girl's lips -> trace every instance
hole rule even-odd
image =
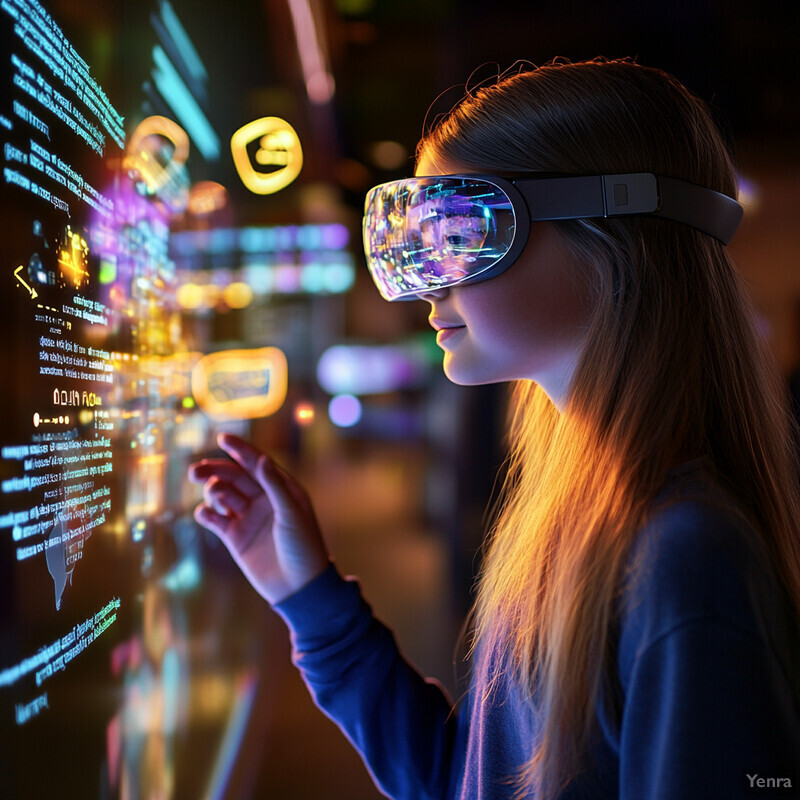
[[[438,330],[436,338],[437,344],[440,344],[445,341],[463,331],[466,330],[466,326],[455,326],[451,327],[448,327]]]

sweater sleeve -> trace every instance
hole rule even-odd
[[[362,757],[379,789],[394,800],[440,800],[448,796],[454,765],[457,721],[450,702],[441,686],[433,680],[423,679],[401,655],[391,632],[374,617],[354,580],[342,578],[332,564],[327,570],[299,591],[274,606],[291,630],[293,658],[318,707],[340,727]]]
[[[687,622],[655,640],[636,658],[628,680],[620,741],[620,800],[730,800],[753,797],[794,799],[799,796],[800,735],[796,711],[787,679],[761,640],[723,620],[709,619]]]

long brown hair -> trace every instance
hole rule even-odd
[[[716,484],[753,526],[773,564],[791,606],[800,618],[800,506],[795,432],[783,379],[754,325],[755,313],[725,247],[713,238],[682,224],[642,217],[558,222],[555,227],[592,277],[594,308],[566,407],[560,414],[537,384],[521,380],[514,386],[507,479],[487,545],[474,612],[474,638],[480,654],[511,669],[543,724],[519,785],[550,799],[578,772],[596,724],[595,703],[614,671],[610,624],[626,558],[670,469],[691,458],[703,457]],[[736,197],[736,176],[729,153],[704,104],[670,75],[627,60],[556,63],[500,78],[497,83],[471,93],[421,140],[417,156],[479,172],[510,175],[531,171],[580,175],[644,171],[684,179]]]

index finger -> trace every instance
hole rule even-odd
[[[251,498],[256,497],[263,492],[259,484],[238,464],[226,459],[205,459],[190,465],[188,473],[189,480],[194,483],[204,483],[212,477],[217,477],[230,483],[244,495]]]
[[[217,443],[223,450],[251,476],[255,478],[256,471],[258,467],[258,460],[262,453],[248,442],[233,434],[227,433],[220,433],[217,438]]]

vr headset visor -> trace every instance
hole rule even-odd
[[[681,180],[644,173],[573,177],[539,177],[512,179],[472,174],[408,178],[375,186],[367,195],[363,223],[363,239],[368,268],[382,296],[388,300],[415,299],[417,294],[456,285],[486,280],[503,272],[517,259],[527,241],[531,221],[608,217],[631,215],[651,215],[688,224],[728,244],[738,225],[744,210],[735,200],[723,194]]]

